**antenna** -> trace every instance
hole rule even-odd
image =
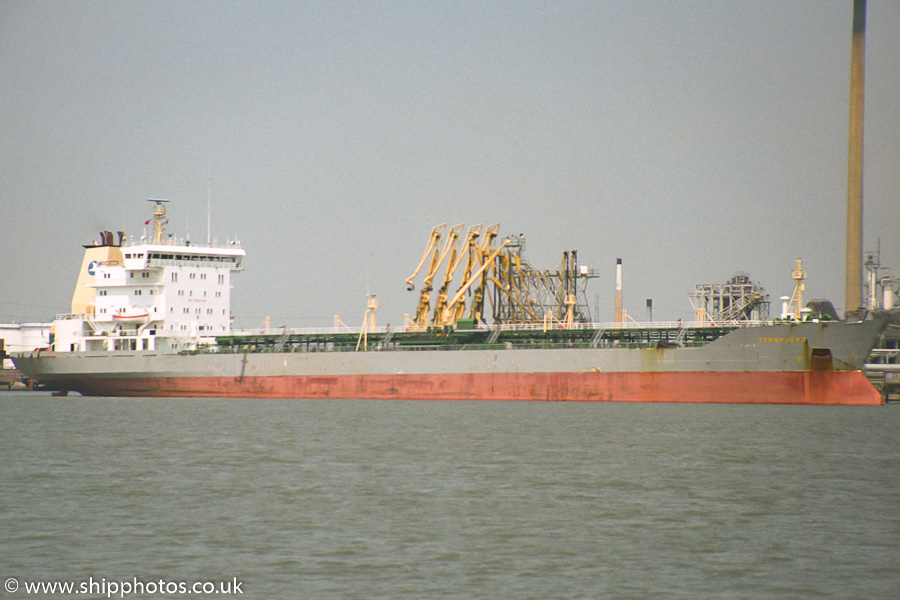
[[[211,202],[211,191],[210,168],[208,163],[207,176],[207,241],[206,239],[207,246],[211,246],[210,237],[211,208],[210,210]]]

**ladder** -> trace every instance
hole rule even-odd
[[[290,335],[290,331],[286,329],[283,335],[279,339],[276,343],[273,349],[273,353],[278,353],[282,352],[285,346],[287,340]]]
[[[606,329],[601,328],[596,331],[592,338],[590,342],[590,348],[598,348],[600,342],[602,338],[605,333]]]

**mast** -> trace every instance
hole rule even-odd
[[[148,199],[148,201],[156,203],[153,214],[154,230],[153,243],[159,245],[163,243],[163,234],[165,230],[166,218],[166,209],[164,204],[169,202],[169,200],[161,199]]]

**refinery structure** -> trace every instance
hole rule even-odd
[[[769,320],[769,296],[758,283],[754,283],[746,273],[737,273],[724,284],[699,284],[695,286],[695,290],[690,296],[690,300],[698,321],[726,322],[737,320]]]

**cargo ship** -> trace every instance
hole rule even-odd
[[[500,242],[497,227],[434,227],[420,264],[406,283],[415,289],[415,278],[425,266],[416,312],[402,327],[378,327],[375,320],[377,300],[370,296],[364,326],[354,330],[337,321],[330,328],[233,330],[230,301],[232,275],[242,270],[244,251],[238,243],[194,244],[166,233],[166,200],[153,200],[153,213],[140,240],[102,231],[100,240],[86,247],[69,314],[55,318],[49,347],[13,355],[16,366],[35,381],[62,391],[94,396],[298,398],[443,400],[608,401],[829,404],[882,404],[882,398],[860,371],[885,323],[880,321],[850,322],[793,317],[765,320],[743,318],[737,305],[731,319],[640,323],[625,319],[618,291],[615,322],[597,323],[589,316],[584,296],[585,280],[596,276],[592,269],[578,263],[576,251],[564,252],[562,267],[552,272],[532,269],[522,255],[523,239],[513,235]],[[451,295],[453,277],[460,281]]]

